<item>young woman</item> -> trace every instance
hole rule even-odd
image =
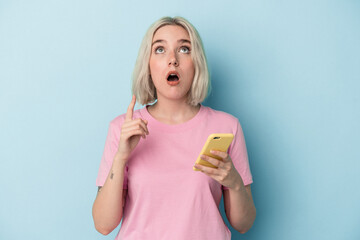
[[[93,206],[93,217],[96,229],[103,234],[108,234],[122,222],[121,227],[116,239],[137,240],[181,239],[210,240],[208,239],[224,240],[231,239],[231,233],[221,217],[219,205],[223,193],[226,215],[230,223],[237,231],[244,233],[250,229],[256,216],[256,212],[251,193],[250,185],[252,181],[242,129],[237,119],[229,114],[200,105],[207,95],[210,84],[206,60],[201,40],[195,28],[186,19],[179,17],[164,17],[155,22],[148,30],[142,42],[133,75],[133,97],[126,113],[111,120],[97,179],[98,193]],[[222,161],[206,156],[202,158],[218,168],[211,168],[194,163],[207,138],[212,133],[233,133],[235,137],[227,152],[214,152]],[[136,100],[146,106],[141,109],[134,111]],[[194,166],[201,171],[194,171]]]

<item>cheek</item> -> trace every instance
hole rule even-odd
[[[151,75],[155,77],[156,76],[159,74],[160,74],[161,70],[160,72],[161,68],[161,63],[160,65],[159,61],[150,61],[149,66]]]
[[[194,70],[194,64],[192,59],[190,55],[186,60],[187,61],[185,61],[189,70],[191,69]]]
[[[186,66],[185,66],[187,70],[187,75],[190,77],[194,77],[195,69],[194,65],[192,61],[188,61],[186,64]]]

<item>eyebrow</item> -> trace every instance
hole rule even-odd
[[[183,43],[187,43],[191,44],[191,42],[189,40],[185,39],[180,39],[176,42]],[[157,40],[152,43],[152,46],[157,43],[166,42],[165,40],[160,39],[158,40]]]

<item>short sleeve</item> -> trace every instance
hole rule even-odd
[[[108,132],[103,153],[101,160],[97,178],[96,181],[96,185],[99,186],[103,186],[106,180],[110,170],[112,166],[112,163],[118,147],[121,126],[114,121],[112,121],[109,126],[108,131]],[[128,168],[126,165],[124,173],[124,177],[123,188],[127,190],[127,173]]]
[[[229,148],[228,152],[232,160],[235,167],[239,173],[242,179],[245,186],[250,184],[253,182],[249,164],[248,156],[244,137],[243,133],[242,128],[238,120],[237,120],[235,133],[234,135],[234,139],[232,143]],[[227,187],[223,186],[222,185],[223,189],[228,189]]]

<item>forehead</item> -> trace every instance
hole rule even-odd
[[[163,40],[182,39],[186,39],[190,41],[190,38],[188,33],[183,27],[176,25],[167,25],[158,29],[155,33],[153,37],[153,41],[160,40],[160,39]]]

